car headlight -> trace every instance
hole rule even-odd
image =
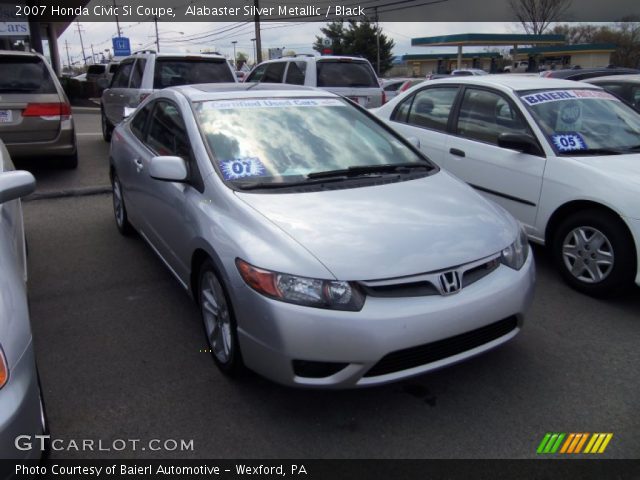
[[[505,265],[513,269],[518,270],[522,268],[527,258],[529,251],[528,237],[524,229],[521,226],[519,234],[515,242],[501,252],[501,262]]]
[[[1,347],[0,348],[0,389],[7,383],[9,375],[9,372],[7,363]]]
[[[358,311],[362,309],[365,298],[356,285],[350,282],[318,279],[297,276],[275,272],[255,267],[240,259],[236,259],[236,265],[244,281],[255,290],[264,295],[274,299],[290,303],[318,308],[349,311]]]

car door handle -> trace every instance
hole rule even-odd
[[[455,148],[451,148],[449,151],[450,154],[461,157],[465,157],[465,152],[461,150]]]
[[[134,161],[137,171],[140,172],[144,167],[142,160],[139,158],[135,158]]]

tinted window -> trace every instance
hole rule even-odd
[[[107,73],[114,74],[115,74],[119,66],[119,64],[111,64],[109,67],[109,72]]]
[[[144,70],[146,63],[146,59],[138,59],[135,64],[131,77],[130,84],[130,88],[139,88],[141,87]]]
[[[368,62],[358,61],[317,61],[317,87],[379,87],[376,76]]]
[[[457,133],[467,138],[495,144],[500,133],[528,133],[528,128],[517,110],[502,96],[492,92],[482,90],[466,89],[458,116]]]
[[[246,81],[249,82],[257,82],[261,81],[262,77],[263,77],[267,67],[266,63],[258,66],[253,70],[249,76]]]
[[[384,91],[389,92],[395,92],[405,83],[403,82],[392,82],[384,87]]]
[[[25,56],[0,56],[0,93],[57,93],[54,82],[45,64],[39,57]]]
[[[304,85],[306,68],[306,62],[289,62],[285,83],[297,85]]]
[[[225,59],[189,58],[159,58],[156,60],[153,89],[160,89],[172,86],[190,84],[231,82],[235,82],[235,78]]]
[[[281,83],[282,81],[284,71],[286,64],[285,62],[278,62],[267,64],[266,72],[260,81],[267,83]]]
[[[157,101],[151,118],[145,144],[146,143],[152,151],[159,155],[179,156],[188,161],[190,157],[190,150],[188,138],[183,120],[179,111],[173,104],[163,101]]]
[[[148,104],[142,109],[137,112],[131,122],[131,129],[135,136],[139,138],[142,142],[144,139],[145,125],[153,107],[153,103]]]
[[[130,62],[122,63],[120,67],[114,76],[112,83],[112,88],[127,88],[129,83],[129,77],[132,71],[133,61]]]
[[[105,73],[106,67],[105,65],[90,65],[87,70],[87,74],[94,75],[99,75]]]
[[[458,87],[447,87],[445,88],[432,88],[419,91],[415,96],[409,111],[407,123],[416,126],[442,131],[446,131],[449,115],[457,93]]]

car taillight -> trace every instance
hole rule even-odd
[[[382,94],[381,105],[384,105],[387,101],[387,99],[385,91],[383,89]]]
[[[47,119],[58,119],[64,120],[69,118],[72,112],[69,104],[65,103],[29,103],[22,113],[22,117],[41,117]]]
[[[407,81],[403,83],[400,89],[400,92],[403,92],[410,88],[411,84],[411,82],[409,81]]]
[[[7,382],[9,374],[8,367],[5,358],[3,354],[2,349],[0,349],[0,390]]]

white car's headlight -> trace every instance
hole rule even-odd
[[[527,258],[529,251],[529,247],[528,238],[524,228],[521,227],[519,234],[515,242],[501,252],[501,262],[505,265],[513,269],[518,270],[522,268]]]
[[[349,282],[308,278],[275,272],[255,267],[240,259],[236,259],[236,265],[244,281],[255,290],[264,295],[284,302],[313,307],[338,310],[355,311],[361,311],[365,298],[356,285]]]

